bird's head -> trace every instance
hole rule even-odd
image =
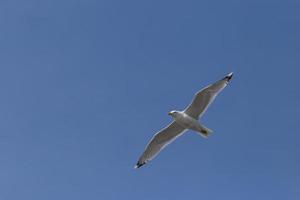
[[[173,110],[175,111],[171,111],[167,114],[173,117],[178,116],[176,115],[180,112]]]

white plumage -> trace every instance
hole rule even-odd
[[[145,150],[139,159],[135,167],[138,168],[142,166],[152,159],[165,147],[179,136],[183,134],[186,130],[190,129],[195,131],[202,136],[207,138],[212,131],[199,123],[197,120],[202,116],[208,107],[213,101],[218,94],[226,87],[233,75],[233,73],[230,73],[222,79],[208,86],[196,93],[194,99],[187,108],[183,111],[172,111],[168,114],[173,117],[173,122],[163,129],[156,133],[147,145]]]

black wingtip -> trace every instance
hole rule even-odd
[[[145,164],[145,162],[143,163],[138,162],[135,166],[134,168],[137,169],[141,167]]]
[[[228,74],[225,78],[228,82],[230,81],[233,76],[233,72],[232,72]]]

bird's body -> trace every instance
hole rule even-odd
[[[168,114],[173,117],[173,122],[163,129],[154,135],[155,136],[151,139],[144,152],[139,159],[139,160],[134,168],[138,168],[142,166],[152,159],[165,147],[174,140],[181,135],[187,130],[193,130],[197,133],[206,138],[212,131],[204,126],[197,121],[203,114],[219,93],[221,91],[226,87],[232,77],[232,72],[222,79],[212,84],[197,92],[193,100],[189,106],[183,111],[172,111]]]
[[[189,129],[193,130],[197,132],[202,136],[206,138],[207,138],[208,134],[213,131],[208,129],[199,123],[198,120],[195,119],[184,112],[177,111],[173,111],[168,114],[171,115],[176,123],[177,123],[185,129]]]
[[[175,122],[176,122],[184,128],[189,129],[196,128],[199,123],[198,122],[198,121],[191,117],[186,114],[186,113],[178,111],[173,111],[169,113],[173,118]]]

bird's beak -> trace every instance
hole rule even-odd
[[[168,115],[171,115],[171,112],[168,112]]]

